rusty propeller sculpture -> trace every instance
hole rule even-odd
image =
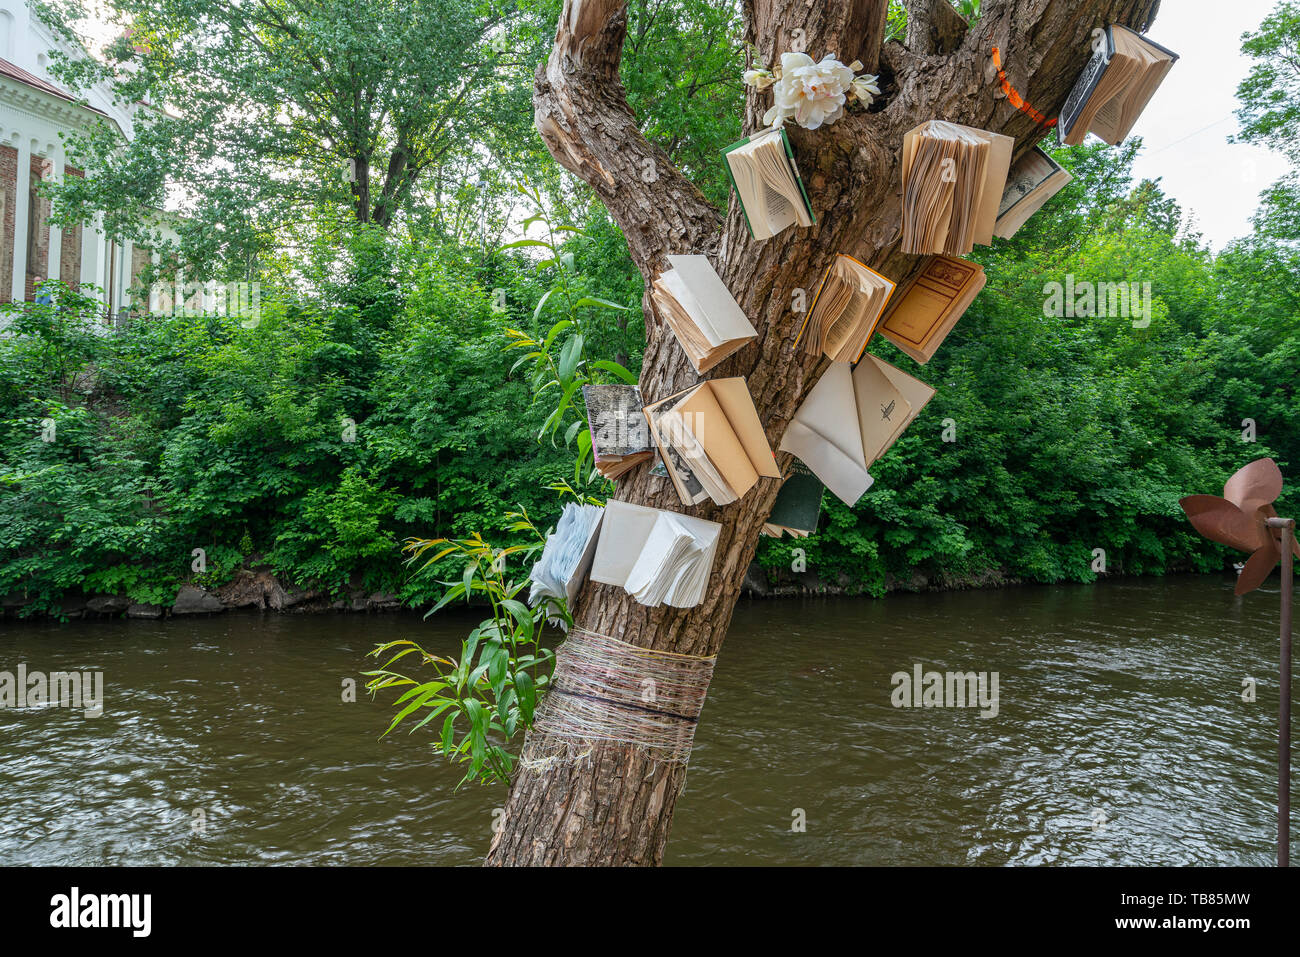
[[[1295,538],[1295,520],[1278,517],[1273,505],[1282,492],[1283,477],[1275,461],[1265,458],[1247,464],[1230,477],[1224,487],[1224,496],[1194,495],[1181,498],[1180,504],[1195,529],[1209,539],[1251,554],[1239,573],[1235,594],[1243,595],[1257,588],[1266,580],[1280,560],[1282,564],[1281,587],[1278,815],[1278,865],[1289,866],[1292,581],[1293,555],[1300,556],[1300,545]]]
[[[1253,590],[1265,581],[1281,557],[1282,527],[1270,526],[1270,520],[1278,517],[1272,505],[1282,492],[1283,477],[1275,462],[1266,458],[1249,463],[1231,476],[1225,485],[1223,497],[1207,495],[1194,495],[1181,498],[1180,504],[1196,530],[1209,539],[1252,554],[1241,571],[1235,593],[1241,595]],[[1300,546],[1291,535],[1291,547],[1300,555]]]

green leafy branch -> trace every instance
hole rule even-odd
[[[400,708],[384,735],[406,722],[411,733],[441,718],[441,729],[433,749],[455,763],[469,764],[462,782],[508,782],[517,758],[505,747],[518,731],[532,726],[537,700],[549,683],[554,653],[540,644],[548,608],[530,609],[519,597],[529,580],[510,578],[507,558],[515,553],[530,558],[544,543],[545,537],[525,512],[516,512],[510,531],[531,533],[529,543],[494,549],[476,533],[467,539],[409,539],[404,548],[409,562],[426,567],[455,554],[464,560],[461,579],[441,582],[449,588],[428,615],[463,597],[467,603],[476,596],[487,599],[492,613],[463,639],[458,659],[432,654],[412,640],[398,640],[379,645],[369,653],[372,658],[388,656],[380,668],[362,673],[369,679],[365,687],[373,698],[383,689],[405,687],[393,705]],[[434,678],[421,681],[394,667],[412,654],[419,665],[433,668]],[[548,611],[571,620],[562,602]]]

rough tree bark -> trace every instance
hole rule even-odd
[[[944,0],[917,0],[907,5],[924,28],[910,31],[911,46],[882,42],[888,0],[744,0],[745,35],[769,65],[790,48],[795,29],[803,29],[808,54],[879,65],[883,95],[870,112],[853,111],[816,132],[787,127],[818,220],[811,229],[792,228],[767,241],[752,241],[733,197],[725,214],[715,209],[640,131],[624,95],[618,69],[626,27],[625,4],[619,0],[565,0],[552,53],[535,77],[535,123],[555,159],[592,186],[618,223],[647,284],[667,266],[667,254],[706,253],[759,332],[757,340],[714,369],[708,377],[745,376],[774,449],[799,403],[829,363],[791,349],[801,316],[790,311],[795,288],[812,292],[835,252],[846,252],[901,283],[919,269],[921,259],[896,252],[901,228],[899,155],[904,132],[926,119],[943,119],[1012,135],[1019,156],[1046,133],[1032,119],[1010,106],[996,81],[989,48],[999,46],[1010,81],[1028,101],[1049,116],[1058,110],[1087,59],[1093,27],[1116,21],[1145,31],[1159,7],[1159,0],[985,0],[983,15],[963,37],[951,36],[952,20],[935,10]],[[632,746],[596,746],[588,761],[520,774],[513,782],[488,864],[659,864],[685,770],[653,763]],[[700,515],[723,525],[707,598],[696,609],[646,608],[616,587],[587,583],[576,605],[579,625],[643,646],[686,654],[718,654],[764,520],[772,507],[780,482],[767,478],[736,504],[683,509],[669,482],[641,467],[619,484],[617,499]],[[645,297],[647,340],[640,386],[647,403],[689,387],[700,379]],[[772,94],[749,91],[744,128],[756,131]],[[542,743],[534,732],[524,744],[525,757]]]

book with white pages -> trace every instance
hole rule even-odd
[[[708,573],[702,561],[709,546],[697,537],[676,514],[664,511],[659,514],[644,545],[624,584],[625,588],[639,603],[654,607],[664,603],[680,607],[693,596],[700,594]]]
[[[568,610],[572,613],[574,602],[594,558],[599,529],[604,512],[600,506],[589,504],[567,503],[553,533],[548,536],[541,556],[531,570],[530,606],[536,607],[539,601],[564,598]],[[551,622],[563,624],[563,620],[547,611]]]
[[[868,470],[891,446],[934,394],[935,389],[869,353],[855,368],[846,363],[834,363],[813,388],[796,413],[780,442],[779,449],[794,454],[839,498],[852,507],[875,482]]]
[[[902,156],[903,216],[900,250],[912,254],[940,254],[959,256],[969,253],[975,244],[991,245],[1014,148],[1012,137],[945,121],[931,120],[919,125],[904,135]]]
[[[804,227],[814,225],[816,221],[785,130],[781,126],[763,131],[723,149],[726,170],[753,238],[760,240],[769,238],[793,225]]]
[[[756,330],[704,255],[669,255],[670,268],[652,282],[651,297],[656,309],[678,340],[698,374],[702,374],[756,338]]]
[[[1050,199],[1073,179],[1072,175],[1043,150],[1036,146],[1011,166],[999,207],[993,235],[1009,240],[1022,225]]]
[[[804,351],[815,354],[821,352],[833,361],[854,362],[862,355],[878,322],[895,290],[895,283],[859,261],[844,254],[837,254],[824,275],[808,315],[795,340],[796,348],[802,340]]]
[[[1110,24],[1102,31],[1095,31],[1096,39],[1092,57],[1080,75],[1060,111],[1057,129],[1062,145],[1082,144],[1089,131],[1111,145],[1118,145],[1124,141],[1178,57],[1173,51],[1120,24]]]
[[[643,408],[652,438],[665,462],[673,466],[668,470],[683,504],[696,504],[700,499],[675,467],[682,465],[717,505],[729,504],[747,493],[762,476],[780,478],[780,473],[746,383],[742,376],[709,380],[657,403],[652,403]]]
[[[714,561],[721,524],[696,517],[613,500],[607,502],[589,578],[594,582],[622,587],[632,593],[634,585],[647,599],[659,598],[662,603],[677,607],[694,607],[703,599]],[[682,539],[683,531],[694,540],[689,544]]]

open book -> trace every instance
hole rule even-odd
[[[672,267],[653,281],[651,296],[657,310],[670,327],[697,373],[702,374],[755,338],[757,332],[704,255],[673,255],[667,257]]]
[[[721,525],[697,517],[611,500],[607,503],[590,575],[591,581],[623,587],[640,603],[655,606],[661,604],[682,608],[695,606],[702,600],[712,568]]]
[[[795,538],[806,538],[817,530],[825,486],[809,469],[805,464],[796,459],[792,463],[769,516],[761,531],[763,535],[779,538],[786,533]]]
[[[812,226],[815,220],[784,128],[766,130],[723,149],[726,168],[752,236],[756,239],[767,239],[792,225]]]
[[[802,340],[804,351],[814,354],[822,352],[835,362],[855,362],[865,349],[873,331],[895,288],[893,282],[849,256],[838,253],[824,276],[808,316],[795,341],[796,347]]]
[[[592,442],[592,450],[596,470],[606,478],[615,479],[637,464],[653,457],[654,453],[642,408],[642,401],[638,387],[630,384],[603,384],[599,385],[583,385],[582,390]]]
[[[702,497],[687,478],[679,473],[678,466],[682,465],[707,496],[720,505],[730,504],[745,494],[757,483],[759,476],[781,477],[744,378],[712,379],[645,408],[651,434],[683,503],[696,504]]]
[[[936,390],[869,353],[855,368],[845,363],[834,363],[813,388],[796,413],[780,443],[780,450],[794,453],[839,498],[851,507],[874,482],[867,469],[884,454],[930,399]]]
[[[597,534],[604,512],[601,507],[589,504],[567,503],[553,533],[548,536],[540,559],[534,564],[530,576],[532,583],[529,595],[529,604],[535,607],[540,600],[545,600],[551,605],[555,605],[554,599],[565,599],[567,608],[572,614],[574,601],[594,557]],[[563,620],[547,611],[551,621],[563,624]]]
[[[1061,111],[1058,124],[1058,134],[1063,145],[1079,145],[1090,131],[1110,145],[1119,145],[1126,137],[1178,57],[1172,51],[1121,25],[1111,25],[1075,84]]]
[[[999,207],[994,233],[998,237],[1008,239],[1055,194],[1072,180],[1073,176],[1040,148],[1034,147],[1017,161],[1011,168]]]
[[[962,255],[970,252],[975,244],[991,244],[997,215],[1009,168],[1014,144],[1012,137],[938,120],[922,123],[904,136],[902,167],[903,195],[902,211],[903,219],[901,247],[905,253]]]
[[[986,277],[981,265],[966,260],[944,256],[933,256],[928,259],[920,273],[895,300],[880,326],[881,334],[918,363],[926,364],[985,285]]]

